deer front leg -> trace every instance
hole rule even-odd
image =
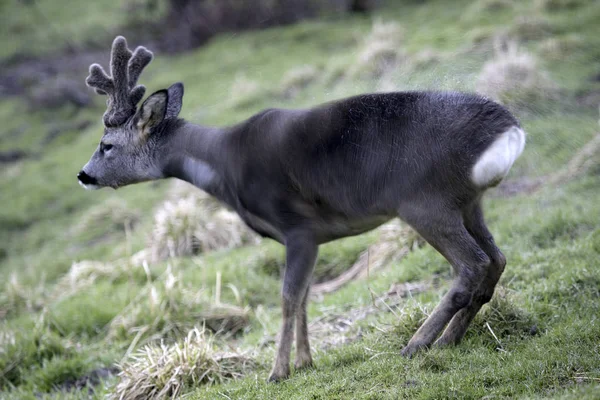
[[[317,255],[318,247],[311,235],[304,233],[296,233],[286,237],[286,267],[282,289],[282,324],[279,347],[274,365],[268,381],[279,381],[288,377],[290,370],[290,355],[294,332],[294,323],[306,295]],[[304,354],[307,350],[310,358],[310,349],[305,349],[304,342],[301,346]]]
[[[300,307],[297,312],[296,317],[296,351],[295,368],[298,369],[313,367],[308,334],[307,310],[306,309],[310,288],[307,288]]]

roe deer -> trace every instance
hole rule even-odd
[[[251,229],[286,246],[286,265],[282,289],[283,322],[277,356],[269,380],[276,381],[288,377],[291,346],[296,328],[296,369],[312,365],[308,336],[306,306],[310,280],[320,244],[340,238],[366,232],[395,217],[400,217],[448,260],[457,275],[450,289],[402,351],[408,357],[433,343],[441,345],[458,343],[481,306],[490,300],[506,263],[484,221],[480,201],[484,191],[502,180],[524,148],[525,134],[518,122],[504,107],[478,95],[452,92],[404,92],[361,95],[320,105],[309,109],[267,109],[234,126],[221,128],[199,126],[177,118],[182,106],[183,84],[177,83],[148,97],[137,111],[136,106],[143,96],[145,87],[136,85],[142,70],[152,59],[152,54],[142,46],[131,53],[123,37],[117,37],[112,45],[110,77],[98,64],[91,65],[87,84],[108,97],[104,134],[96,151],[78,175],[79,183],[90,190],[105,187],[116,188],[134,183],[171,177],[182,179],[209,193],[235,210]]]

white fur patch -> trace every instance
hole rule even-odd
[[[474,184],[481,187],[487,187],[497,185],[507,174],[515,161],[523,151],[525,144],[525,132],[519,128],[514,126],[499,136],[491,145],[480,157],[473,167],[471,178]]]
[[[80,181],[77,182],[85,189],[88,190],[97,190],[101,188],[101,186],[90,184],[84,184]]]

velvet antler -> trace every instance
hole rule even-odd
[[[97,93],[103,95],[108,95],[107,109],[103,117],[105,126],[110,127],[122,125],[135,113],[137,105],[144,95],[146,88],[142,85],[135,85],[143,69],[149,64],[153,57],[152,53],[144,47],[138,46],[132,54],[124,37],[118,35],[113,42],[111,51],[110,70],[111,76],[107,75],[103,68],[97,63],[92,64],[89,69],[89,75],[86,79],[86,84],[90,87],[94,88]]]

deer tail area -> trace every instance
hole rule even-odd
[[[526,133],[519,127],[513,126],[501,134],[496,139],[481,155],[473,167],[471,177],[472,182],[477,186],[482,188],[496,186],[508,173],[513,164],[523,151],[526,139]]]

